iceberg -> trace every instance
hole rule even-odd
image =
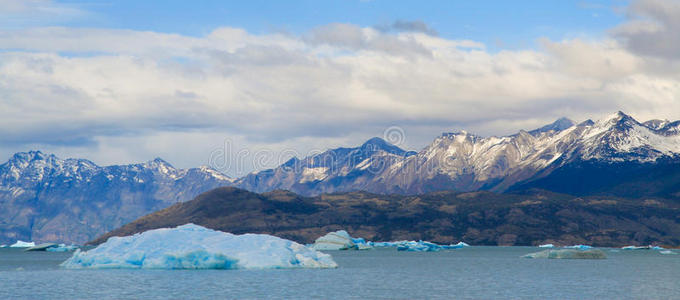
[[[79,248],[78,246],[71,244],[73,245],[71,245],[60,244],[53,247],[50,247],[45,250],[48,252],[65,252],[74,251]]]
[[[572,249],[586,250],[591,249],[594,247],[587,245],[582,245],[578,244],[580,245],[567,246],[563,248]]]
[[[120,268],[139,269],[253,269],[304,268],[333,268],[337,267],[331,256],[292,241],[264,234],[249,234],[237,235],[209,229],[189,223],[175,228],[165,228],[152,230],[125,237],[111,237],[104,243],[89,251],[76,250],[71,258],[62,263],[62,267],[70,269],[83,269],[87,268],[102,269]]]
[[[660,254],[669,255],[673,255],[677,254],[677,253],[670,250],[663,250],[659,252]]]
[[[371,244],[375,247],[396,247],[398,251],[423,252],[434,252],[442,250],[455,249],[459,249],[465,247],[469,247],[468,243],[460,242],[456,244],[442,245],[422,240],[420,241],[407,241],[385,242],[376,242]]]
[[[537,246],[540,248],[552,248],[556,247],[552,244],[550,243],[548,244],[544,244]]]
[[[370,242],[366,242],[364,238],[354,238],[349,235],[347,231],[343,230],[332,232],[325,235],[316,239],[314,243],[311,246],[313,249],[322,251],[327,250],[367,250],[373,248],[370,244]]]
[[[651,248],[651,246],[626,246],[621,248],[623,250],[650,250]]]
[[[15,248],[24,248],[35,247],[35,243],[33,242],[26,242],[19,240],[18,241],[10,246],[10,247]]]
[[[4,248],[8,246],[4,244],[2,244],[1,246],[0,244],[0,248]]]
[[[606,259],[606,254],[602,251],[598,249],[585,250],[571,249],[562,249],[558,250],[545,250],[538,252],[528,254],[523,256],[525,258],[529,258],[536,259],[540,258],[547,259]]]
[[[312,247],[315,250],[345,250],[355,248],[355,244],[352,238],[347,231],[343,230],[332,232],[325,235],[316,239]]]
[[[457,249],[465,247],[469,247],[470,245],[466,243],[461,241],[462,242],[460,242],[456,244],[452,244],[447,246],[443,246],[445,250],[446,249]]]

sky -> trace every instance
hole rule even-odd
[[[680,4],[679,0],[589,1],[384,1],[90,1],[0,0],[0,161],[19,151],[40,150],[64,157],[87,158],[101,165],[136,163],[160,157],[181,168],[210,165],[233,177],[276,165],[293,156],[301,157],[331,148],[357,146],[373,136],[383,137],[408,150],[420,150],[443,132],[463,130],[484,136],[503,135],[536,128],[565,116],[576,121],[600,118],[620,110],[642,121],[650,119],[680,120]]]

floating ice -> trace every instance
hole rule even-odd
[[[544,244],[537,246],[540,248],[552,248],[556,247],[552,244],[550,243],[548,244]]]
[[[4,248],[8,246],[4,244],[2,244],[1,246],[0,244],[0,248]]]
[[[575,245],[571,246],[567,246],[563,248],[573,249],[586,250],[591,249],[594,247],[587,245]]]
[[[10,246],[10,247],[15,248],[23,248],[34,247],[35,245],[35,243],[33,242],[26,242],[19,240],[18,241]]]
[[[605,259],[606,255],[603,251],[596,249],[587,250],[569,249],[562,249],[558,250],[545,250],[538,252],[528,254],[523,256],[525,258],[535,258],[554,259]]]
[[[349,235],[347,231],[343,230],[338,231],[329,233],[323,236],[316,239],[314,244],[310,246],[316,250],[366,250],[374,248],[362,238],[354,238]]]
[[[660,254],[669,255],[673,255],[677,254],[677,253],[670,250],[664,250],[659,252]]]
[[[333,232],[329,233],[321,237],[317,238],[312,246],[313,249],[318,250],[345,250],[355,248],[355,244],[352,238],[347,231],[343,230]]]
[[[333,268],[337,267],[331,256],[314,250],[292,241],[264,234],[250,234],[238,235],[212,230],[191,223],[174,228],[156,229],[125,237],[112,237],[108,241],[89,251],[76,250],[72,257],[61,264],[62,267],[74,269],[85,268],[144,268],[167,269],[257,269],[280,268]]]
[[[442,250],[451,249],[457,249],[470,246],[466,243],[460,242],[456,244],[444,245],[439,245],[435,243],[424,241],[407,241],[403,241],[387,242],[371,242],[370,244],[374,247],[395,247],[399,251],[424,252],[434,252]]]
[[[74,251],[79,248],[78,247],[78,246],[72,244],[72,245],[59,244],[59,245],[52,247],[47,248],[46,251],[51,252],[65,252]]]

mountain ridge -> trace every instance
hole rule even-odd
[[[554,170],[585,161],[593,161],[605,164],[616,162],[630,162],[636,164],[655,162],[660,158],[678,159],[680,152],[680,121],[650,121],[642,123],[619,111],[596,122],[588,120],[577,124],[566,118],[561,118],[552,123],[530,131],[521,130],[514,135],[482,137],[464,131],[444,133],[420,151],[406,155],[397,155],[407,151],[377,152],[364,151],[363,147],[330,149],[321,154],[300,159],[296,158],[279,167],[252,173],[236,180],[234,186],[258,192],[263,192],[278,189],[286,189],[305,195],[362,190],[378,193],[416,194],[449,189],[464,191],[487,190],[502,192],[544,177]],[[348,161],[350,155],[362,162]],[[334,163],[323,164],[323,160],[330,160]]]
[[[16,154],[0,167],[0,243],[9,243],[18,240],[30,240],[38,242],[53,242],[82,243],[103,232],[119,226],[147,213],[166,207],[178,202],[189,200],[202,192],[224,185],[230,185],[233,181],[215,170],[205,168],[177,169],[167,162],[159,158],[147,162],[127,165],[117,165],[101,167],[86,159],[60,159],[52,154],[46,154],[39,151],[30,151]]]
[[[305,197],[286,191],[276,191],[259,194],[232,187],[223,187],[203,193],[191,201],[183,202],[145,216],[101,236],[88,244],[97,245],[114,236],[126,236],[152,229],[173,227],[189,223],[236,234],[251,233],[271,234],[303,243],[311,243],[318,237],[332,231],[347,230],[351,235],[374,241],[425,240],[446,244],[462,241],[473,245],[532,246],[548,243],[559,245],[585,244],[604,247],[620,247],[630,245],[658,245],[676,247],[680,245],[680,221],[677,217],[680,210],[680,202],[663,199],[649,199],[642,201],[621,198],[599,197],[577,197],[540,190],[528,190],[517,193],[499,194],[484,191],[464,193],[445,191],[411,196],[374,194],[365,192],[354,192]]]

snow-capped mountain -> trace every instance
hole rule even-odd
[[[308,195],[323,193],[362,190],[380,193],[394,193],[411,194],[442,190],[474,191],[479,190],[505,191],[519,187],[532,187],[531,183],[549,177],[553,172],[582,163],[600,164],[599,168],[620,168],[622,163],[649,166],[653,168],[661,160],[665,165],[678,159],[680,152],[680,121],[673,122],[656,120],[641,123],[620,111],[596,123],[590,120],[576,124],[570,120],[563,118],[538,129],[501,137],[482,137],[463,131],[443,134],[418,153],[407,152],[376,138],[357,148],[339,148],[300,160],[294,159],[277,168],[248,175],[236,181],[236,186],[259,192],[277,189],[285,189]]]
[[[85,159],[62,159],[39,152],[18,153],[0,167],[0,243],[9,243],[19,239],[41,242],[53,241],[82,243],[141,216],[180,201],[189,200],[203,192],[219,186],[233,186],[257,192],[285,189],[304,195],[362,190],[377,193],[416,194],[444,190],[470,191],[487,190],[501,192],[537,188],[575,195],[607,194],[628,197],[663,197],[680,198],[680,121],[652,120],[642,123],[623,113],[619,112],[597,122],[589,120],[577,124],[564,118],[537,129],[500,137],[482,137],[463,131],[443,134],[419,152],[406,151],[375,137],[357,148],[339,148],[301,159],[294,158],[276,168],[253,173],[235,180],[209,168],[177,169],[159,158],[142,164],[101,167]]]
[[[106,231],[110,230],[146,214],[168,206],[177,202],[189,200],[200,193],[220,186],[231,185],[233,180],[210,168],[177,169],[160,158],[140,164],[101,167],[88,160],[82,159],[62,159],[37,151],[18,153],[0,167],[0,244],[18,240],[46,241],[83,243]]]

